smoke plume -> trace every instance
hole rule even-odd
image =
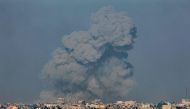
[[[136,29],[133,23],[129,17],[125,13],[121,12],[117,12],[111,7],[104,7],[91,16],[91,22],[89,30],[85,31],[77,31],[63,37],[62,42],[63,46],[58,48],[53,52],[53,56],[51,60],[46,64],[43,71],[43,78],[49,82],[50,89],[41,92],[41,98],[46,99],[70,96],[74,98],[78,98],[87,100],[96,98],[100,98],[104,100],[108,100],[119,99],[126,97],[129,91],[135,83],[132,78],[133,74],[133,66],[129,63],[127,59],[128,55],[128,50],[130,50],[133,46],[134,41],[136,37]]]

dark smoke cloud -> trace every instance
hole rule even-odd
[[[51,89],[42,91],[41,96],[42,99],[50,99],[63,96],[66,97],[71,96],[69,97],[84,99],[88,100],[89,99],[100,98],[105,100],[107,99],[112,100],[126,97],[128,93],[132,87],[135,83],[131,77],[133,76],[133,67],[127,60],[128,54],[127,52],[132,48],[134,41],[136,37],[136,29],[133,23],[129,17],[125,13],[121,12],[116,12],[110,7],[104,7],[92,15],[91,24],[89,30],[85,31],[77,31],[63,37],[63,47],[58,48],[54,51],[52,59],[45,65],[43,72],[43,76],[51,85]]]

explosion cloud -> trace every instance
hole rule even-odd
[[[71,34],[64,36],[62,40],[63,46],[57,49],[53,52],[53,56],[51,60],[45,65],[43,72],[43,76],[50,84],[50,89],[41,92],[41,98],[46,99],[63,96],[70,96],[74,98],[86,99],[87,100],[96,98],[100,98],[106,100],[120,99],[126,97],[129,91],[135,83],[132,78],[133,74],[133,66],[129,63],[127,59],[128,55],[128,50],[130,50],[133,46],[134,41],[136,37],[136,29],[133,23],[129,17],[125,13],[121,12],[117,12],[111,7],[104,7],[92,15],[91,24],[89,30],[85,31],[72,32]]]

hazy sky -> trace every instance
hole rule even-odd
[[[180,99],[185,96],[185,89],[188,88],[189,96],[190,97],[190,50],[189,51],[190,43],[190,36],[189,38],[190,30],[190,0],[79,0],[4,0],[0,0],[0,102],[15,101],[30,102],[38,98],[41,90],[46,87],[46,83],[41,80],[41,72],[44,66],[51,57],[51,53],[58,47],[61,46],[61,40],[63,35],[71,33],[72,31],[85,30],[89,27],[90,19],[91,14],[96,12],[100,7],[112,5],[117,11],[125,11],[133,20],[137,27],[138,33],[138,37],[133,49],[129,52],[129,60],[135,66],[134,78],[137,84],[129,94],[129,99],[134,99],[140,101],[148,101],[157,102],[164,99],[165,100],[175,101]]]

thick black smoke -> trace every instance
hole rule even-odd
[[[134,84],[134,80],[130,78],[133,76],[133,66],[127,61],[128,54],[127,52],[132,48],[134,41],[136,37],[136,29],[130,18],[126,14],[122,12],[115,12],[110,6],[102,8],[92,16],[91,26],[90,26],[89,30],[85,31],[72,32],[72,33],[63,37],[63,46],[55,50],[53,54],[53,58],[46,64],[43,71],[43,75],[46,80],[48,80],[51,85],[52,89],[48,90],[41,91],[41,98],[48,99],[58,97],[68,97],[84,99],[88,100],[89,99],[100,98],[106,100],[120,99],[126,97],[129,91]]]

